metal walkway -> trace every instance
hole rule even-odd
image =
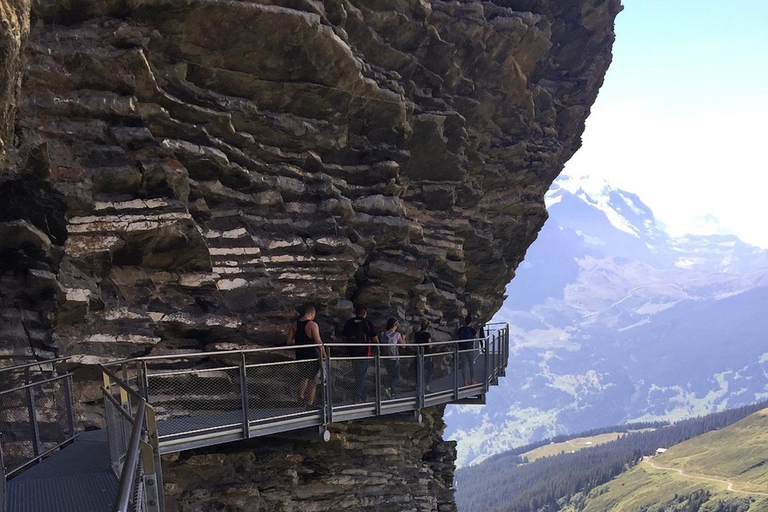
[[[9,481],[8,486],[7,510],[17,512],[110,512],[118,489],[118,481],[110,466],[108,439],[105,430],[81,433],[73,443],[55,455],[50,457]]]
[[[133,511],[164,512],[160,455],[290,431],[309,430],[328,441],[329,423],[396,414],[418,419],[420,408],[449,403],[484,403],[485,394],[504,374],[508,358],[509,331],[507,325],[490,325],[486,336],[470,342],[466,340],[402,346],[397,358],[375,352],[369,357],[349,357],[349,344],[325,344],[326,358],[313,360],[293,360],[294,347],[289,347],[145,357],[102,364],[106,430],[82,433],[72,442],[73,428],[57,437],[58,443],[40,437],[54,425],[69,424],[51,414],[50,405],[41,392],[62,381],[66,386],[54,386],[58,392],[69,395],[70,374],[52,377],[45,374],[38,382],[0,393],[0,430],[9,425],[16,435],[0,437],[0,464],[4,468],[0,499],[6,498],[5,512],[90,512]],[[18,428],[20,410],[27,410],[33,439],[28,443]],[[3,449],[17,458],[11,463],[2,464]],[[63,410],[71,417],[71,406],[59,402],[56,411]],[[25,460],[20,455],[29,445],[36,448]],[[316,387],[315,399],[308,404],[309,389]],[[40,427],[39,417],[48,422],[47,428]],[[42,403],[50,409],[45,411],[38,410]],[[11,477],[5,489],[5,474]],[[24,389],[16,398],[11,393]]]

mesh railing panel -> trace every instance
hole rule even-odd
[[[381,389],[381,396],[383,401],[394,399],[410,397],[416,397],[418,390],[417,372],[418,370],[418,360],[417,356],[411,355],[402,355],[398,356],[380,356],[380,366],[382,374],[380,379]]]
[[[240,385],[239,366],[227,366],[225,367],[192,369],[188,370],[151,373],[147,376],[147,391],[148,401],[156,409],[159,437],[181,435],[243,425],[243,420]]]
[[[23,388],[8,391],[0,395],[0,440],[4,454],[4,461],[9,473],[14,471],[34,460],[37,456],[54,449],[75,435],[74,428],[70,418],[71,404],[65,380],[69,377],[60,376],[56,380],[29,385],[21,384]],[[32,376],[36,380],[52,378],[50,373]]]
[[[319,410],[322,405],[322,388],[319,359],[317,360],[304,360],[250,365],[246,365],[246,376],[248,393],[249,421],[260,421],[291,416],[311,410]]]
[[[130,436],[133,423],[125,415],[120,412],[120,407],[105,397],[105,421],[109,444],[111,467],[119,479],[123,466],[129,446]],[[115,393],[115,387],[110,386],[108,394],[120,404],[120,396],[119,392]],[[126,405],[123,410],[127,409]]]
[[[425,354],[425,386],[429,386],[429,390],[425,393],[430,394],[453,390],[454,388],[454,361],[455,359],[453,350],[448,352],[436,352]],[[430,368],[431,363],[432,378],[431,382],[428,382],[428,376]]]
[[[481,382],[483,379],[483,368],[478,359],[480,354],[480,350],[476,348],[463,350],[458,350],[459,364],[459,388]]]
[[[111,466],[120,483],[118,495],[115,502],[131,512],[143,512],[147,510],[147,479],[153,480],[153,486],[159,486],[158,479],[162,476],[155,473],[147,474],[141,446],[146,445],[152,451],[157,450],[157,446],[148,434],[152,431],[150,419],[154,417],[152,407],[144,404],[140,394],[141,388],[138,384],[142,380],[136,375],[125,380],[126,375],[130,375],[129,371],[123,371],[118,367],[112,366],[104,370],[104,392],[105,418]],[[160,455],[154,451],[151,465],[155,468]],[[137,433],[136,444],[131,444],[135,427],[140,429]],[[155,495],[155,499],[163,499]]]
[[[375,401],[375,366],[373,357],[334,357],[330,360],[331,370],[330,385],[333,406],[341,406],[359,403],[367,403]]]
[[[31,460],[35,457],[34,442],[34,431],[29,414],[29,402],[27,390],[16,390],[0,396],[0,440],[3,446],[3,452],[6,466],[11,469],[16,468]]]

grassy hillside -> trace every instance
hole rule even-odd
[[[768,408],[754,414],[724,429],[707,433],[680,444],[657,458],[656,462],[660,465],[678,468],[689,474],[700,473],[740,483],[736,488],[755,491],[768,492]]]
[[[648,459],[606,484],[593,489],[587,496],[575,496],[567,509],[585,512],[660,511],[768,512],[768,408],[723,429],[707,433],[674,446],[662,455]]]
[[[554,446],[549,442],[521,447],[493,457],[479,464],[458,470],[455,477],[457,506],[461,512],[527,512],[559,510],[573,498],[581,499],[575,505],[582,505],[583,495],[604,484],[641,462],[643,457],[654,454],[659,447],[670,447],[704,434],[731,426],[753,414],[768,408],[768,401],[758,403],[691,419],[622,436],[615,440],[593,445],[588,449],[570,450],[559,455],[540,457],[528,463],[522,463],[522,455],[541,447]],[[755,415],[756,419],[740,424],[739,430],[728,434],[739,447],[749,442],[758,452],[763,439],[760,434],[763,417]],[[688,503],[662,506],[661,510],[677,510],[681,512],[698,511],[701,499],[708,498],[707,494],[696,498],[692,504]],[[554,444],[561,441],[574,443],[578,437],[586,438],[621,430],[627,426],[607,428],[563,439],[553,439]],[[753,460],[743,469],[759,473],[761,460]],[[748,507],[739,506],[727,512],[744,512]],[[759,478],[742,484],[762,485]],[[732,457],[735,449],[731,446],[725,457]],[[698,457],[709,457],[703,449]],[[672,491],[670,499],[678,499]],[[686,458],[694,455],[686,451]],[[665,458],[672,460],[671,454]]]
[[[562,442],[548,444],[526,452],[522,453],[521,456],[531,462],[543,457],[547,457],[564,453],[573,453],[579,450],[596,446],[615,440],[625,434],[621,432],[611,432],[585,437],[578,437]],[[638,430],[630,432],[637,432],[643,430]]]

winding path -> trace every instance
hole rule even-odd
[[[734,483],[724,480],[711,477],[694,475],[689,474],[680,469],[662,466],[655,464],[650,457],[644,457],[642,462],[649,464],[653,468],[661,470],[675,471],[682,476],[697,479],[710,481],[727,484],[727,490],[736,493],[748,495],[768,497],[768,493],[760,492],[753,492],[734,489]]]

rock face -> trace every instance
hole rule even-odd
[[[258,510],[317,512],[341,510],[414,511],[455,511],[452,486],[456,443],[442,442],[442,408],[433,408],[425,415],[423,426],[415,423],[362,421],[333,425],[331,442],[267,438],[234,444],[212,451],[199,451],[184,459],[165,459],[166,502],[169,512],[191,512],[221,510],[236,512]]]
[[[608,66],[619,0],[509,0],[448,2],[420,0],[189,0],[99,1],[3,0],[0,9],[4,32],[0,35],[0,155],[6,168],[0,178],[0,320],[0,350],[6,354],[70,354],[84,366],[115,357],[279,344],[297,305],[316,303],[324,338],[333,340],[355,301],[365,302],[377,324],[394,315],[406,329],[425,315],[436,327],[437,337],[449,337],[466,311],[488,320],[501,304],[505,287],[546,218],[543,194],[579,145],[583,125]],[[83,386],[83,402],[98,399],[94,387]]]

